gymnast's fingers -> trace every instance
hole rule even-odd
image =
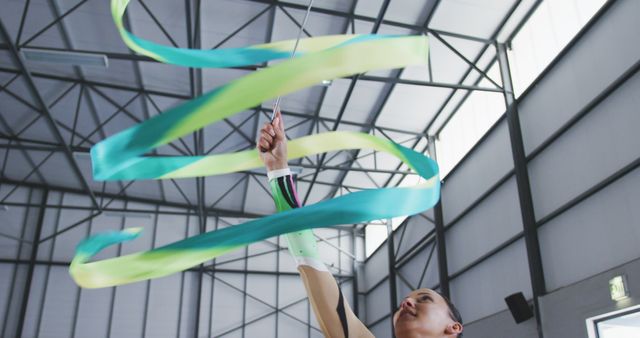
[[[265,151],[267,151],[271,150],[271,144],[265,140],[264,139],[260,139],[259,144],[261,148]]]
[[[274,129],[276,138],[281,140],[285,140],[284,125],[280,111],[277,111],[274,119],[273,124],[275,127]]]
[[[271,144],[272,142],[273,144],[274,139],[270,134],[263,130],[261,133],[261,139],[265,140]]]
[[[276,134],[273,126],[271,125],[273,124],[266,124],[264,130],[265,131],[270,135],[274,137]]]

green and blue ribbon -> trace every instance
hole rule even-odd
[[[426,36],[334,35],[300,40],[296,57],[229,83],[101,141],[91,149],[94,180],[132,180],[200,177],[255,169],[263,166],[257,150],[202,156],[155,157],[146,155],[156,148],[232,115],[259,105],[265,101],[329,80],[380,69],[398,68],[427,63],[428,44]],[[151,250],[98,261],[89,261],[103,248],[137,238],[140,233],[139,227],[92,236],[79,244],[70,267],[70,274],[79,286],[90,288],[107,287],[160,277],[182,271],[249,244],[282,234],[308,229],[365,222],[420,213],[434,206],[439,199],[440,187],[437,164],[427,156],[388,140],[364,133],[350,132],[327,132],[291,140],[288,144],[288,159],[294,159],[314,154],[351,149],[369,149],[386,152],[398,158],[424,179],[423,183],[411,187],[365,190],[254,220],[235,226],[202,234]],[[296,41],[285,41],[242,48],[211,50],[197,50],[167,47],[135,36],[126,30],[123,24],[123,15],[130,0],[111,0],[113,18],[123,40],[132,50],[161,62],[187,67],[226,67],[252,65],[272,60],[289,58]]]

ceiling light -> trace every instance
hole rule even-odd
[[[629,297],[629,293],[627,285],[626,276],[624,275],[619,275],[609,280],[609,287],[611,299],[615,301],[618,301]]]
[[[26,60],[34,62],[51,63],[72,65],[81,66],[89,66],[108,67],[108,61],[107,56],[103,54],[65,51],[61,51],[45,49],[40,49],[22,48],[21,52]]]

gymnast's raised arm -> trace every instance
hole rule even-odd
[[[286,235],[289,246],[289,250],[295,259],[309,299],[319,324],[326,337],[336,338],[347,337],[374,337],[361,321],[357,318],[344,298],[334,278],[319,258],[315,239],[311,229]],[[287,147],[283,120],[278,110],[272,123],[266,123],[261,130],[260,138],[257,144],[260,156],[268,171],[268,176],[271,189],[278,211],[301,207],[301,203],[297,195],[294,177],[288,167],[287,160]]]

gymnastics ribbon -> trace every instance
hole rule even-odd
[[[94,180],[130,180],[184,178],[223,174],[263,167],[257,150],[202,156],[155,157],[146,155],[155,148],[234,114],[259,105],[264,101],[302,89],[320,82],[375,70],[427,64],[428,39],[423,36],[335,35],[300,40],[296,57],[236,80],[101,141],[91,149]],[[416,186],[359,191],[304,207],[275,214],[223,229],[205,233],[147,251],[91,262],[91,258],[106,247],[134,239],[140,234],[141,227],[91,236],[78,244],[69,272],[78,285],[89,288],[107,287],[160,277],[187,269],[249,244],[282,234],[314,228],[366,222],[421,213],[436,204],[441,194],[437,163],[424,155],[386,139],[358,132],[327,132],[288,141],[288,159],[295,159],[314,154],[350,149],[370,149],[394,155],[425,180]],[[119,33],[129,48],[161,62],[188,67],[228,67],[250,65],[290,57],[295,41],[285,41],[240,48],[213,50],[196,50],[167,47],[137,37],[126,30],[123,24],[123,15],[130,0],[111,0],[112,14]]]

